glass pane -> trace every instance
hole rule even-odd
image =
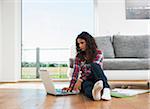
[[[55,79],[64,79],[68,78],[67,75],[68,65],[69,49],[67,48],[52,48],[54,49],[50,48],[52,49],[48,48],[50,49],[40,49],[40,56],[41,66],[40,66],[41,68],[39,69],[46,69],[51,73],[51,77]]]
[[[36,64],[35,66],[36,60],[36,49],[22,49],[22,76],[21,74],[23,80],[24,79],[35,79],[36,77]]]
[[[69,49],[71,46],[75,44],[75,39],[77,35],[83,31],[86,31],[92,34],[93,34],[93,0],[22,0],[22,78],[30,78],[30,79],[39,77],[37,71],[40,69],[46,68],[47,69],[54,74],[53,78],[61,79],[62,78],[67,78],[68,67],[68,63],[70,54],[70,50]],[[39,54],[36,50],[36,48],[39,48]]]

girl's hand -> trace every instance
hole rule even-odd
[[[72,89],[68,87],[65,87],[61,90],[64,92],[71,92]]]

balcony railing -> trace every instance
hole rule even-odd
[[[22,79],[34,79],[39,78],[39,70],[42,69],[47,69],[51,74],[52,78],[57,79],[65,79],[67,78],[68,64],[69,60],[69,56],[70,52],[69,53],[69,48],[37,48],[35,49],[22,49]]]

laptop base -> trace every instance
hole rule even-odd
[[[47,92],[47,96],[48,95],[61,96],[72,95],[76,95],[80,93],[78,92],[62,92],[62,89],[56,89],[56,93]]]

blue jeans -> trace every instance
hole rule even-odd
[[[88,97],[92,99],[93,99],[92,92],[92,88],[93,90],[94,85],[97,81],[102,80],[103,82],[103,87],[106,88],[110,88],[110,87],[107,81],[107,78],[104,73],[101,67],[99,67],[101,66],[95,63],[91,63],[90,66],[91,64],[91,74],[90,74],[88,78],[87,76],[87,80],[83,81],[82,84],[82,89],[81,87],[82,90],[81,91]]]

